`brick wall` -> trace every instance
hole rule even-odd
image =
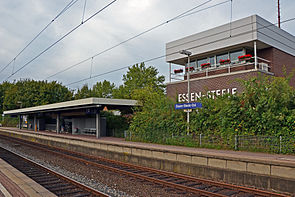
[[[217,90],[228,89],[237,88],[237,93],[241,93],[243,91],[239,79],[246,79],[250,77],[251,76],[256,76],[259,71],[253,71],[249,72],[243,73],[238,73],[234,74],[216,77],[199,79],[192,79],[190,82],[190,86],[191,92],[195,92],[197,93],[202,91],[205,95],[207,91]],[[177,100],[178,94],[185,93],[187,93],[187,81],[183,81],[183,82],[174,83],[170,84],[167,85],[167,96],[171,98]]]
[[[232,73],[227,75],[215,77],[199,79],[193,79],[196,77],[204,77],[205,73],[196,74],[191,77],[191,83],[190,81],[191,88],[191,92],[197,92],[201,91],[205,93],[208,91],[232,88],[237,88],[237,93],[243,92],[241,85],[237,79],[246,79],[257,74],[260,71],[250,71],[245,73]],[[270,48],[263,49],[258,51],[258,57],[265,59],[270,61],[269,66],[271,67],[269,71],[275,74],[273,75],[279,77],[284,76],[283,67],[286,67],[286,73],[290,74],[293,69],[295,69],[295,57],[284,52],[278,49],[270,47]],[[187,81],[178,82],[167,85],[167,96],[176,100],[179,93],[187,93]],[[289,84],[295,87],[295,77],[293,76]],[[244,68],[245,70],[253,68],[249,68]],[[222,74],[220,73],[213,73],[216,74]],[[219,71],[222,72],[223,70]]]
[[[289,74],[291,73],[294,68],[295,70],[295,57],[280,50],[275,48],[269,48],[265,49],[258,51],[258,57],[260,57],[268,60],[271,61],[269,64],[271,67],[270,72],[273,72],[275,76],[280,77],[284,76],[284,72],[283,70],[284,66],[286,69],[286,73]],[[291,86],[295,87],[295,77],[292,77],[290,84]]]

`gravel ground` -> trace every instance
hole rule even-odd
[[[55,155],[48,155],[48,153],[44,152],[17,144],[8,142],[0,138],[0,147],[6,148],[37,162],[55,171],[65,175],[84,184],[94,188],[107,194],[111,196],[119,197],[124,196],[159,196],[163,197],[167,196],[171,197],[184,196],[184,194],[169,188],[165,188],[146,181],[142,181],[138,179],[131,177],[123,175],[88,165]]]

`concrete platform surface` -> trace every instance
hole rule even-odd
[[[295,167],[295,155],[273,154],[254,152],[239,151],[227,150],[221,150],[202,148],[195,148],[178,146],[147,143],[125,141],[125,138],[103,137],[98,139],[94,136],[88,135],[78,135],[66,134],[62,133],[58,134],[54,132],[46,131],[37,131],[37,132],[24,129],[21,130],[16,128],[10,128],[0,127],[0,129],[7,129],[25,133],[31,133],[35,134],[55,137],[59,137],[67,139],[72,139],[84,141],[96,142],[108,144],[127,146],[137,148],[135,147],[153,150],[158,150],[170,152],[177,152],[187,154],[192,154],[216,157],[220,157],[225,158],[239,160],[239,159],[243,160],[247,160],[256,161],[264,163],[269,163],[280,164]]]
[[[0,159],[0,196],[3,197],[53,197],[57,196],[55,195],[28,177],[10,165],[6,162],[4,160]]]

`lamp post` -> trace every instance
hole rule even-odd
[[[20,113],[19,118],[19,129],[22,129],[22,117]],[[17,101],[18,104],[20,104],[20,110],[22,107],[22,102],[21,101]]]
[[[190,103],[190,96],[191,98],[190,93],[190,55],[193,54],[189,51],[185,50],[183,50],[179,51],[180,54],[187,55],[188,59],[187,68],[187,90],[188,94],[187,99],[188,97],[187,102],[188,103]],[[191,112],[187,111],[187,133],[189,136],[189,130],[190,126],[189,128],[190,117],[190,113]]]

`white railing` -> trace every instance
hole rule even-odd
[[[221,65],[222,64],[217,64],[213,67],[205,68],[198,68],[193,71],[191,71],[191,75],[196,74],[202,73],[206,73],[205,75],[206,77],[210,75],[208,74],[213,71],[222,70],[226,69],[227,67],[227,73],[231,73],[233,68],[250,65],[254,65],[254,70],[255,68],[255,62],[243,61],[237,61],[239,60],[229,63],[231,64],[227,64]],[[257,65],[257,69],[266,72],[270,72],[270,68],[271,68],[269,65],[270,61],[259,57],[257,57],[258,62]],[[178,74],[171,73],[171,79],[176,80],[182,80],[184,79],[180,79],[185,76],[186,73],[176,73]],[[255,59],[255,57],[252,57],[252,59]],[[235,72],[237,71],[232,71]]]

